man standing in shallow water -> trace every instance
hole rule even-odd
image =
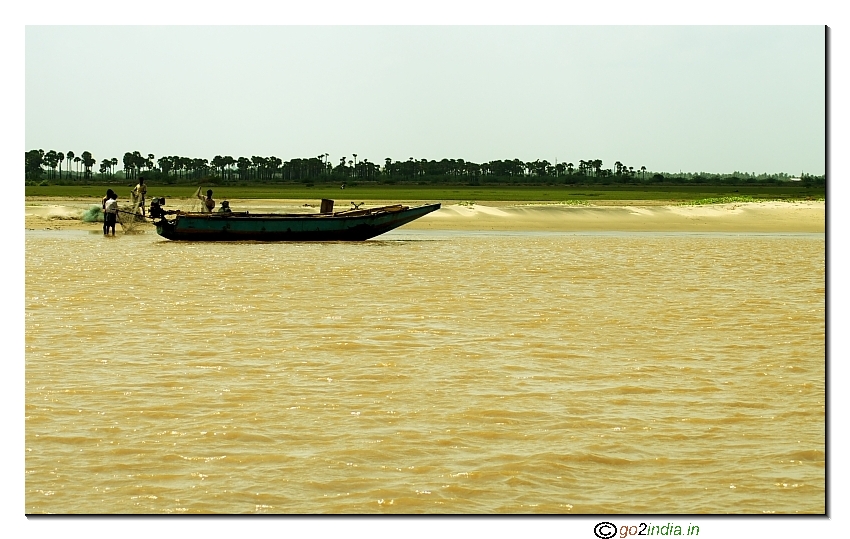
[[[115,236],[115,227],[117,219],[118,205],[117,200],[117,196],[112,189],[108,189],[106,195],[102,201],[102,205],[104,212],[104,221],[103,230],[105,237],[111,227],[112,236]]]

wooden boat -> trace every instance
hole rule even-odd
[[[356,209],[332,212],[333,201],[322,200],[322,212],[313,214],[274,214],[270,213],[254,214],[247,212],[217,212],[209,213],[174,211],[163,212],[154,222],[158,234],[170,240],[199,241],[363,241],[399,227],[440,208],[440,203],[415,207],[394,205],[365,209]]]

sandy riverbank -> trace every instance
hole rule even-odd
[[[569,205],[550,203],[483,202],[472,204],[444,203],[441,209],[405,226],[406,229],[431,230],[533,231],[583,232],[588,231],[661,232],[825,232],[825,201],[738,203],[697,206],[675,205],[661,201],[620,201],[589,205]],[[33,197],[25,199],[25,230],[100,230],[101,223],[87,223],[80,220],[84,211],[99,202],[89,199],[41,199]],[[236,211],[296,213],[318,212],[318,202],[310,200],[231,200],[231,207]],[[167,209],[192,209],[196,201],[176,200],[167,202]],[[398,202],[367,201],[366,207]],[[351,205],[337,202],[337,210],[348,209]],[[418,205],[423,202],[401,201],[409,205]]]

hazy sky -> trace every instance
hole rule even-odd
[[[122,157],[125,151],[194,157],[272,155],[285,159],[329,154],[332,162],[355,153],[372,161],[459,158],[480,162],[495,159],[570,161],[598,158],[609,168],[617,159],[636,168],[670,171],[825,173],[825,32],[823,26],[523,26],[519,27],[443,26],[328,26],[195,27],[177,26],[27,26],[25,36],[25,148],[91,151],[96,159]]]

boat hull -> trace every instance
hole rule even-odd
[[[283,215],[267,214],[259,215],[214,213],[210,214],[192,213],[178,213],[174,219],[161,219],[156,224],[158,234],[170,240],[185,241],[363,241],[387,232],[408,223],[440,208],[440,203],[412,208],[393,207],[355,212],[342,212],[334,214]]]

